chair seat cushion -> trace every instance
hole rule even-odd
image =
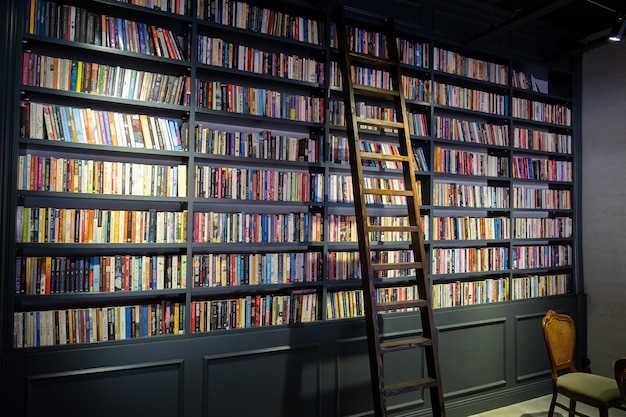
[[[592,374],[581,372],[575,372],[562,375],[558,377],[557,384],[558,390],[572,393],[581,396],[585,396],[601,402],[609,403],[621,400],[621,395],[614,379]]]

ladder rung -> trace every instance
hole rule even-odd
[[[372,264],[373,271],[385,271],[390,270],[411,269],[423,269],[423,262],[399,262],[397,263],[384,263]]]
[[[435,379],[426,377],[424,378],[393,384],[385,387],[384,391],[387,396],[391,396],[425,389],[437,386],[437,382]]]
[[[377,119],[368,118],[364,117],[357,117],[356,120],[357,124],[383,128],[387,128],[398,129],[404,128],[404,123],[393,121],[389,121]]]
[[[392,190],[382,189],[364,188],[363,191],[365,194],[376,195],[399,196],[413,196],[413,191],[409,190]]]
[[[409,156],[401,155],[385,154],[369,152],[361,152],[361,158],[364,159],[376,160],[387,161],[397,161],[402,162],[411,160]]]
[[[386,89],[375,87],[368,86],[360,84],[353,84],[353,89],[356,94],[366,95],[374,97],[383,98],[395,98],[400,96],[400,91],[393,89]]]
[[[378,57],[370,54],[366,54],[352,51],[349,52],[349,57],[358,62],[362,63],[366,63],[372,65],[387,66],[391,66],[396,65],[396,62],[387,58],[383,57]]]
[[[368,226],[366,232],[409,232],[407,233],[414,232],[418,232],[422,229],[418,226],[381,226],[375,225],[377,226]]]
[[[417,299],[415,300],[409,300],[397,301],[382,303],[377,303],[376,306],[377,311],[381,312],[384,311],[389,311],[401,309],[412,308],[428,307],[428,302],[423,299]]]
[[[380,348],[382,353],[386,353],[403,350],[411,349],[426,346],[432,345],[432,340],[428,338],[422,337],[412,337],[414,338],[402,339],[396,339],[380,343]]]

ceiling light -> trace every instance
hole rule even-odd
[[[626,21],[624,18],[620,17],[617,24],[616,24],[614,28],[611,32],[609,36],[609,40],[616,42],[620,42],[626,28]]]

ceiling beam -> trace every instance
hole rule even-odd
[[[576,0],[552,0],[545,3],[540,7],[533,9],[519,12],[507,20],[469,39],[467,43],[468,45],[472,45],[491,37],[509,31],[526,23],[563,7]]]

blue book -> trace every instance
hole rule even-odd
[[[90,313],[89,309],[85,309],[84,311],[85,317],[85,332],[86,336],[85,338],[85,342],[89,342],[91,340],[92,328],[92,322]]]
[[[126,325],[126,330],[125,339],[132,338],[133,336],[132,331],[131,333],[132,314],[131,316],[132,311],[132,307],[128,306],[126,306],[125,308],[124,306],[126,317],[125,323]]]
[[[139,45],[139,49],[141,53],[145,54],[149,53],[147,51],[148,49],[145,42],[146,42],[144,34],[144,28],[145,24],[141,22],[137,22],[137,26]]]
[[[78,70],[78,61],[72,60],[71,65],[70,87],[69,91],[76,91]]]
[[[103,132],[106,139],[106,144],[108,145],[112,145],[110,133],[110,123],[107,121],[109,120],[108,113],[104,111],[99,111],[99,117],[101,120],[101,126],[103,126],[105,131]]]
[[[252,327],[251,318],[251,310],[252,298],[249,294],[245,299],[245,327],[248,328]]]
[[[117,26],[117,33],[118,37],[117,40],[117,49],[124,50],[128,50],[127,45],[127,41],[125,27],[123,19],[118,18],[116,19],[115,19]]]
[[[100,292],[101,266],[101,259],[98,255],[90,258],[91,267],[93,275],[92,285],[90,289],[91,292]]]
[[[168,128],[169,128],[170,136],[172,140],[174,149],[175,150],[177,151],[182,149],[182,144],[179,131],[178,129],[177,122],[173,120],[167,120]]]
[[[35,315],[34,319],[35,329],[35,342],[34,346],[41,346],[41,338],[40,340],[41,334],[41,329],[40,312],[35,312],[34,315]]]
[[[60,110],[61,124],[63,132],[64,137],[66,142],[73,142],[73,136],[71,133],[70,128],[71,124],[69,115],[69,111],[68,107],[60,106],[59,109]]]
[[[151,289],[156,289],[157,287],[157,257],[155,254],[153,257],[152,255],[151,272]]]
[[[141,306],[142,310],[141,331],[141,336],[146,337],[148,336],[148,329],[150,328],[150,324],[148,314],[148,305],[145,305]]]
[[[75,129],[77,141],[77,143],[86,143],[85,128],[81,114],[82,110],[77,108],[72,108],[72,113],[74,120]]]

